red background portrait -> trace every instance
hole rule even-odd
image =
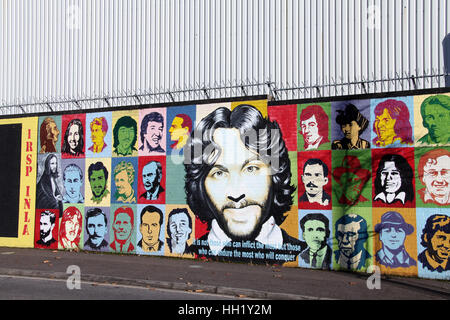
[[[268,116],[271,121],[276,121],[279,125],[281,129],[283,139],[287,147],[288,151],[297,151],[297,105],[283,105],[279,106],[268,106]]]
[[[68,115],[63,115],[62,117],[61,134],[60,132],[61,138],[61,157],[64,158],[85,158],[86,142],[86,132],[90,133],[90,129],[86,131],[86,114],[70,114]],[[75,156],[63,152],[64,141],[65,139],[65,134],[67,130],[68,125],[72,119],[78,119],[81,121],[83,128],[83,143],[82,154]]]
[[[35,248],[52,249],[58,249],[58,245],[59,223],[59,210],[57,209],[36,209],[35,220],[34,244]],[[49,211],[55,214],[55,225],[52,232],[53,239],[56,240],[49,246],[41,245],[36,242],[40,240],[40,221],[41,213],[45,211]]]
[[[332,202],[330,198],[329,204],[325,206],[321,205],[318,203],[311,203],[303,201],[300,201],[300,199],[305,192],[305,187],[302,178],[304,164],[310,159],[320,159],[328,168],[328,183],[322,189],[332,198],[332,178],[331,171],[332,173],[331,160],[331,150],[324,150],[320,151],[311,151],[299,152],[297,161],[298,165],[298,195],[299,199],[298,204],[299,209],[314,209],[321,210],[319,209],[330,210],[332,207]]]
[[[138,171],[137,175],[138,179],[138,200],[137,198],[138,203],[146,204],[150,203],[157,204],[165,204],[165,199],[167,191],[166,186],[166,156],[140,156],[138,162]],[[142,170],[145,165],[152,161],[156,161],[160,163],[162,167],[162,177],[160,182],[160,186],[165,190],[161,193],[160,194],[157,200],[147,200],[141,197],[146,191],[143,183],[142,176]]]
[[[414,161],[414,148],[384,148],[382,149],[372,149],[372,184],[373,182],[372,191],[372,199],[374,199],[376,195],[376,191],[375,184],[377,171],[380,161],[384,155],[389,154],[394,154],[399,155],[405,158],[412,170],[413,175],[411,179],[414,195],[412,201],[406,201],[404,205],[401,201],[396,201],[390,204],[386,203],[381,200],[373,201],[373,207],[405,207],[412,208],[416,206],[415,196]]]

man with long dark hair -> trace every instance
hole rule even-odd
[[[305,248],[306,244],[290,236],[279,227],[286,217],[285,213],[289,211],[293,202],[292,195],[296,188],[291,185],[290,162],[285,144],[278,124],[267,119],[254,107],[249,105],[240,105],[231,111],[226,108],[218,108],[203,119],[192,133],[185,148],[185,186],[188,204],[196,216],[208,225],[208,233],[194,242],[194,250],[198,254],[223,259],[252,261],[256,263],[282,263],[295,260],[297,255]],[[229,249],[232,245],[241,248],[231,255]]]
[[[386,154],[381,159],[379,163],[374,184],[375,194],[374,201],[381,201],[384,203],[391,204],[399,201],[403,205],[408,201],[413,201],[414,197],[414,191],[413,182],[414,176],[412,168],[404,157],[396,154]]]
[[[59,209],[61,215],[63,210],[62,199],[62,194],[60,190],[59,185],[58,159],[56,155],[52,153],[47,156],[44,162],[44,171],[37,184],[36,195],[36,208],[41,209]]]

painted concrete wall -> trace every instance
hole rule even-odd
[[[119,110],[0,119],[0,129],[11,132],[21,146],[15,151],[8,147],[12,138],[3,138],[0,158],[2,165],[20,158],[20,164],[14,172],[4,165],[0,174],[3,182],[11,185],[11,197],[2,200],[2,223],[5,227],[0,230],[0,246],[87,250],[188,258],[278,264],[294,267],[366,271],[371,264],[380,267],[383,273],[449,280],[450,228],[450,94],[442,94],[284,105],[272,105],[265,100]]]

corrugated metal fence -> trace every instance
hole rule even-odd
[[[430,88],[446,86],[442,41],[449,31],[450,0],[147,0],[122,1],[118,0],[2,0],[0,11],[0,109],[2,114],[94,108],[108,106],[195,100],[249,95],[270,94],[277,100],[296,99]]]

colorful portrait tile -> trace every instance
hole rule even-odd
[[[85,206],[97,206],[106,207],[110,205],[111,197],[111,179],[115,179],[111,170],[111,158],[86,158],[85,173],[86,171],[85,194]]]
[[[109,231],[110,235],[109,242],[109,250],[112,252],[119,253],[132,254],[136,252],[136,224],[135,215],[137,208],[137,204],[111,204],[110,213],[110,226]]]
[[[372,214],[372,208],[356,207],[345,208],[339,207],[333,207],[332,213],[333,217],[333,270],[348,270],[364,272],[369,266],[373,264],[373,241],[369,236],[373,233]]]
[[[299,152],[297,161],[298,165],[297,169],[298,179],[298,208],[303,209],[330,210],[332,206],[332,175],[331,150],[322,150],[320,151],[311,151]]]
[[[370,100],[348,100],[350,101],[331,102],[331,126],[332,148],[334,150],[369,149],[371,148],[370,139],[371,135],[369,126],[371,118],[370,115]]]
[[[62,116],[61,145],[61,158],[85,158],[85,146],[86,142],[85,138],[86,134],[86,114],[70,114]]]
[[[414,96],[414,119],[415,145],[416,147],[427,146],[450,146],[450,130],[448,130],[448,125],[450,121],[450,93],[443,93],[441,94]]]
[[[139,111],[137,110],[126,110],[124,111],[116,111],[112,112],[113,127],[112,132],[113,139],[112,152],[112,157],[123,157],[138,156],[138,137],[139,127],[138,129]]]
[[[111,203],[119,203],[126,204],[137,203],[138,196],[137,191],[138,180],[139,176],[138,167],[138,157],[122,157],[120,158],[112,158],[111,177]]]
[[[165,234],[165,256],[176,256],[186,258],[194,258],[194,254],[192,252],[191,246],[195,238],[195,217],[188,206],[181,204],[177,205],[166,205],[165,223],[166,227]]]
[[[413,146],[414,142],[414,100],[412,96],[406,97],[371,99],[371,123],[369,128],[371,132],[371,142],[372,148],[394,148]]]
[[[417,207],[450,207],[450,147],[437,147],[435,148],[415,148],[416,182],[416,199]]]
[[[135,218],[136,224],[136,254],[157,255],[159,256],[164,255],[164,248],[166,228],[165,223],[165,206],[156,204],[138,204]]]
[[[37,174],[36,179],[37,183],[36,188],[36,209],[59,209],[62,215],[62,205],[63,187],[62,180],[61,157],[60,153],[47,153],[45,154],[38,154],[37,169]]]
[[[146,157],[139,157],[137,174],[136,176],[138,180],[138,203],[149,204],[164,204],[166,201],[166,156],[148,156]]]
[[[318,103],[302,104],[298,105],[298,125],[297,129],[298,145],[298,151],[324,150],[331,150],[331,133],[330,129],[331,115],[331,105],[330,101],[325,103]]]
[[[341,150],[332,152],[332,169],[331,173],[332,181],[332,200],[333,206],[348,207],[355,206],[372,207],[372,191],[371,168],[371,150],[353,150],[349,151]]]
[[[282,136],[288,150],[289,151],[297,151],[297,121],[296,123],[297,115],[297,105],[282,105],[278,106],[268,106],[267,108],[270,121],[276,121],[280,128]]]
[[[383,149],[372,149],[372,176],[373,186],[372,191],[373,207],[407,207],[412,208],[416,206],[415,195],[414,148],[387,148]]]
[[[83,247],[83,229],[84,225],[83,221],[84,205],[82,204],[64,204],[64,210],[60,220],[59,221],[60,225],[59,228],[58,245],[58,249],[63,250],[76,250]]]
[[[298,261],[298,266],[306,268],[323,269],[331,269],[333,264],[332,255],[333,257],[333,235],[332,214],[331,210],[300,210],[298,212],[299,239],[306,242],[307,248],[299,254]]]
[[[34,242],[34,247],[42,249],[58,249],[59,222],[59,210],[55,209],[36,209],[35,219]]]
[[[416,212],[415,208],[405,208],[400,207],[396,208],[374,208],[372,217],[375,232],[373,237],[374,245],[374,262],[381,269],[381,273],[388,274],[406,276],[417,276],[417,247]]]
[[[84,222],[84,242],[83,249],[88,251],[101,252],[109,252],[110,248],[109,246],[110,236],[109,234],[111,221],[110,220],[110,207],[85,207]]]
[[[166,151],[166,131],[167,126],[166,119],[166,108],[153,108],[149,109],[143,109],[139,111],[139,132],[138,136],[139,148],[139,156],[158,155],[164,155]]]
[[[76,204],[84,203],[85,183],[86,176],[85,171],[85,159],[79,159],[74,158],[70,159],[62,159],[62,174],[63,192],[62,199],[63,203],[67,203]]]
[[[180,106],[167,108],[167,121],[166,136],[167,140],[166,155],[183,155],[183,150],[191,133],[194,128],[195,123],[196,119],[196,108],[195,104],[190,106]]]
[[[450,280],[449,242],[450,240],[450,208],[416,208],[417,233],[418,265],[418,276],[422,278],[441,279]]]
[[[64,136],[64,132],[62,132],[61,125],[61,116],[50,115],[46,116],[39,117],[38,124],[38,130],[39,134],[38,139],[39,151],[37,152],[41,154],[46,153],[61,153],[61,140]]]
[[[101,113],[86,113],[86,135],[85,139],[86,143],[86,157],[93,157],[98,158],[107,157],[111,157],[112,153],[112,133],[113,129],[112,124],[112,112],[105,112]]]

